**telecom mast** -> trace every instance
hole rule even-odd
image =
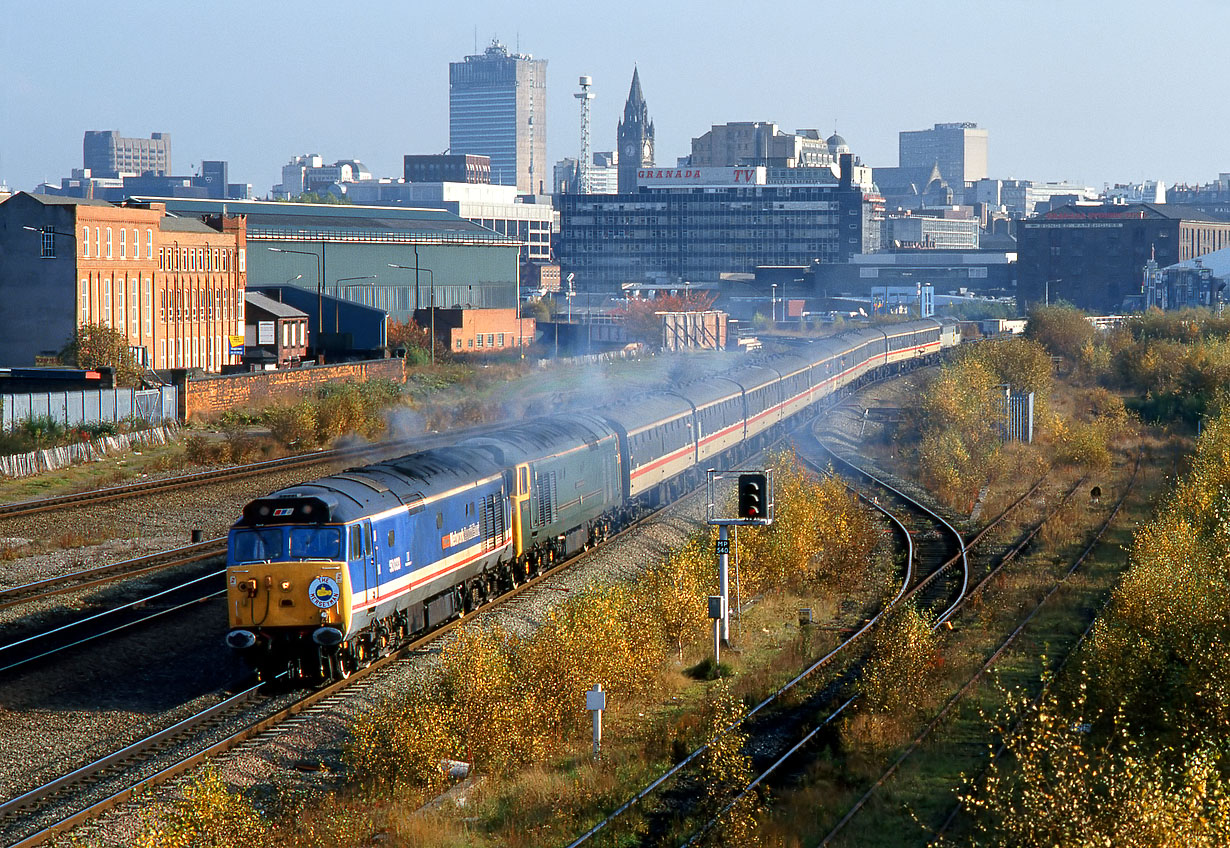
[[[584,75],[579,78],[580,92],[573,95],[581,101],[581,149],[578,170],[579,193],[585,194],[592,193],[590,175],[592,164],[592,157],[590,147],[590,131],[589,102],[596,96],[589,90],[592,83],[592,77]]]

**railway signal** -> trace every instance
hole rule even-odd
[[[763,519],[766,515],[766,495],[768,488],[767,475],[763,473],[744,473],[739,475],[738,481],[737,514],[740,519]]]

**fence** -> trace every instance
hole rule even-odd
[[[623,349],[594,354],[548,359],[540,359],[536,361],[536,366],[540,369],[546,369],[559,365],[597,364],[603,362],[642,358],[647,356],[646,352],[639,348],[633,350]]]
[[[156,389],[145,390],[123,389],[95,389],[76,391],[42,392],[0,395],[0,428],[10,430],[24,421],[41,417],[48,417],[69,428],[101,421],[117,423],[130,417],[152,423],[177,420],[178,394],[175,386],[164,386]]]
[[[0,456],[0,476],[23,477],[80,463],[99,460],[106,456],[125,453],[137,445],[166,444],[178,429],[178,424],[173,423],[133,433],[99,437],[93,440],[20,454]]]

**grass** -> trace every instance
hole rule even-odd
[[[92,490],[139,479],[144,475],[167,472],[181,468],[184,463],[184,452],[181,443],[172,443],[165,445],[145,445],[136,451],[117,457],[110,457],[98,462],[87,463],[28,477],[18,478],[0,478],[0,502],[13,502]]]

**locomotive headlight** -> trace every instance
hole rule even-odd
[[[292,589],[292,585],[290,581],[281,581],[280,587],[283,592],[288,592]]]

